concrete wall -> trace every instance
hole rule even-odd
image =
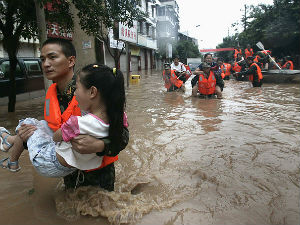
[[[76,71],[84,66],[88,64],[94,63],[96,62],[95,45],[94,37],[90,36],[89,36],[82,30],[81,29],[79,24],[79,20],[77,16],[75,16],[74,20],[74,28],[73,39],[72,43],[74,44],[77,54],[77,58],[76,62],[75,71]],[[72,6],[71,10],[73,14],[73,15],[77,15],[77,11],[74,6]]]

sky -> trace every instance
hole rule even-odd
[[[190,36],[198,39],[198,43],[199,49],[204,49],[215,48],[218,44],[222,43],[224,37],[234,34],[234,30],[231,26],[234,22],[239,22],[243,15],[244,5],[257,5],[261,3],[273,5],[273,0],[209,0],[211,1],[203,0],[176,0],[179,7],[179,18],[180,32],[187,32],[189,37]]]

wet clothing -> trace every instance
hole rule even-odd
[[[99,186],[109,191],[113,191],[114,189],[115,177],[115,173],[114,162],[100,169],[88,172],[82,171],[78,172],[78,170],[69,175],[64,177],[64,183],[67,189],[76,187],[81,186],[86,186],[90,185],[95,186]],[[129,140],[129,133],[128,129],[124,126],[122,137],[123,142],[121,144],[120,148],[118,149],[112,145],[108,144],[110,143],[109,139],[101,139],[105,142],[105,147],[104,151],[96,153],[99,156],[114,156],[118,155],[120,151],[124,149],[127,145]],[[69,103],[73,98],[76,87],[76,80],[74,76],[73,78],[67,86],[63,93],[60,93],[58,89],[57,93],[57,97],[62,114],[67,107]]]

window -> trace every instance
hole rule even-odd
[[[38,60],[24,60],[24,64],[25,64],[28,75],[29,76],[42,75],[42,71],[39,63]]]
[[[10,63],[8,60],[7,61],[3,61],[0,65],[0,80],[9,80]],[[19,64],[17,64],[15,77],[17,78],[24,77],[24,74],[22,74]]]

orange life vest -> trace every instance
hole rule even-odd
[[[78,103],[75,96],[74,96],[66,110],[65,110],[62,115],[61,112],[59,104],[57,97],[57,85],[58,84],[54,83],[49,88],[46,94],[44,109],[44,119],[48,122],[48,126],[54,131],[55,131],[60,128],[62,124],[66,122],[71,116],[72,115],[76,116],[80,116],[81,115],[81,111],[79,107],[78,108]],[[118,160],[118,156],[113,157],[107,156],[103,156],[102,163],[99,168],[93,169],[94,170],[100,169]],[[92,171],[93,170],[88,170],[88,171]]]
[[[294,68],[293,63],[292,61],[287,61],[282,67],[282,69],[287,68],[287,64],[290,64],[290,70],[293,70],[293,66]]]
[[[192,74],[190,67],[188,65],[184,65],[186,69],[186,75],[185,76],[187,81],[189,78]]]
[[[213,71],[210,71],[210,75],[209,75],[208,79],[202,74],[199,75],[198,86],[199,93],[204,95],[208,95],[215,94],[216,86],[216,79],[214,74]]]
[[[241,72],[242,67],[237,64],[239,63],[235,62],[233,68],[234,71],[237,72]]]
[[[264,53],[265,55],[269,55],[267,54],[271,55],[271,51],[269,50],[263,50],[262,53]]]
[[[248,48],[246,48],[245,51],[245,56],[246,60],[249,56],[253,56],[254,52],[253,54],[253,50],[252,47],[249,51]]]
[[[240,50],[236,49],[234,49],[234,58],[237,58],[237,54],[242,54],[241,48]]]
[[[263,79],[263,75],[262,74],[261,69],[256,63],[252,63],[250,67],[254,65],[254,67],[255,65],[257,69],[258,79],[259,81]],[[250,74],[249,76],[249,80],[252,81],[253,81],[254,74]]]
[[[227,63],[224,63],[223,66],[222,70],[224,68],[225,68],[224,77],[229,76],[230,76],[231,72],[231,64]]]
[[[163,71],[163,76],[165,80],[165,86],[168,90],[172,85],[174,85],[179,88],[182,86],[183,83],[184,82],[178,79],[177,78],[176,73],[175,75],[175,70],[171,70],[171,74],[169,79],[165,74],[165,71]]]

